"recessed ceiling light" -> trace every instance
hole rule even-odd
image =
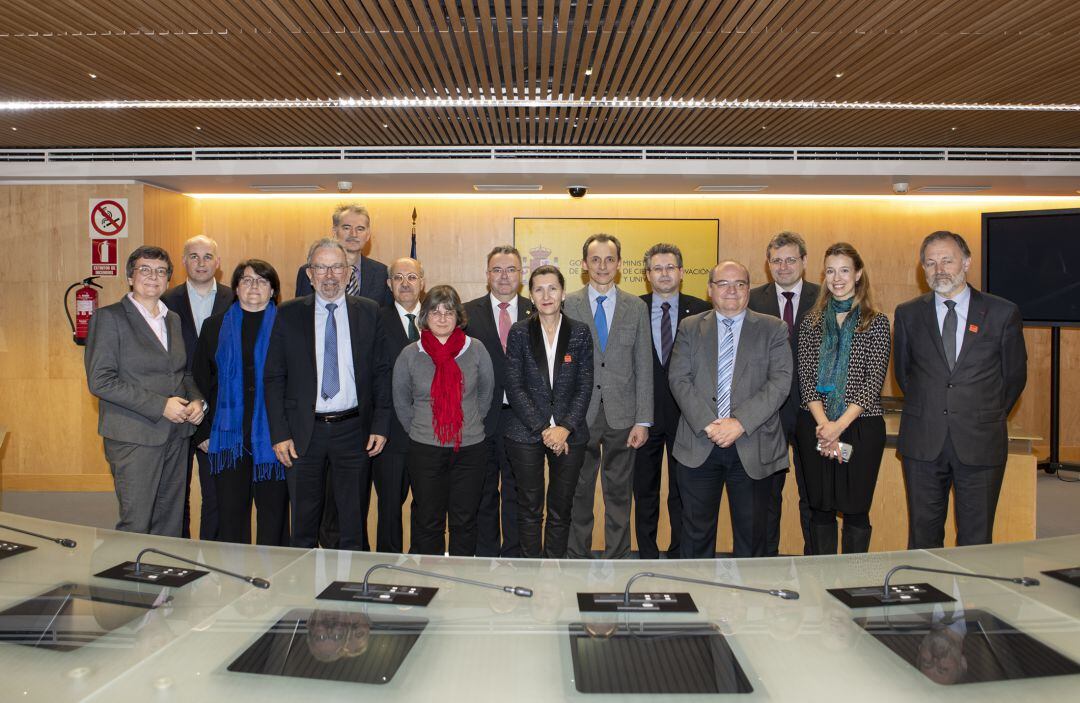
[[[917,188],[917,192],[928,193],[961,193],[978,192],[990,190],[992,186],[988,185],[928,185]]]
[[[761,125],[761,130],[766,130],[767,128],[767,126],[765,125]]]
[[[17,131],[18,128],[13,126],[11,128],[12,131]]]
[[[388,128],[388,124],[387,123],[383,123],[382,126],[384,129]]]
[[[593,71],[592,68],[587,68],[585,71],[585,75],[587,76],[591,76]]]
[[[837,79],[843,78],[844,74],[843,72],[838,72],[834,74],[834,77]]]
[[[324,190],[321,186],[312,184],[285,184],[281,185],[271,184],[252,184],[249,188],[267,193],[300,192],[315,192]]]
[[[542,185],[538,184],[474,184],[473,189],[478,192],[537,192],[542,191]]]
[[[340,71],[336,71],[336,75],[338,76],[342,76],[344,74]]]
[[[195,130],[200,131],[202,130],[202,127],[197,125],[195,126]]]
[[[91,79],[95,79],[97,78],[97,74],[93,73],[90,73],[88,74]]]
[[[699,185],[694,191],[701,193],[750,193],[764,191],[768,186],[766,185]]]
[[[950,128],[950,131],[957,131],[957,127],[954,126]]]

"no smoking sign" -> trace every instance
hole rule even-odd
[[[107,238],[111,239],[122,238],[127,238],[127,220],[128,202],[126,198],[119,198],[115,199],[89,199],[89,236],[93,239]]]

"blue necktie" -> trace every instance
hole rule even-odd
[[[731,411],[731,392],[735,355],[735,349],[733,327],[734,320],[720,318],[726,328],[720,346],[718,355],[717,388],[717,406],[718,418],[729,418]]]
[[[601,295],[596,298],[596,310],[594,316],[594,321],[596,328],[601,352],[605,352],[608,336],[608,325],[606,313],[603,304],[608,297]]]
[[[328,303],[326,307],[327,317],[324,334],[323,377],[321,393],[324,400],[332,398],[339,392],[340,388],[337,341],[337,328],[334,313],[338,305],[334,303]]]

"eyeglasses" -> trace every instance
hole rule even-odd
[[[785,264],[788,266],[794,266],[799,262],[799,258],[794,257],[780,258],[778,257],[769,259],[769,263],[774,266],[779,266]]]
[[[330,265],[318,264],[309,264],[308,268],[318,275],[325,275],[329,270],[336,274],[341,274],[348,268],[346,264],[342,264],[337,264]]]
[[[742,292],[748,289],[749,285],[747,281],[741,280],[733,281],[722,280],[718,281],[710,281],[710,284],[723,289],[733,289],[738,292]]]
[[[433,309],[429,310],[428,315],[429,317],[450,318],[456,317],[456,311],[451,309],[451,310],[442,309],[438,308]]]
[[[400,283],[407,280],[410,283],[416,283],[422,278],[417,274],[413,273],[405,274],[398,273],[391,276],[391,280],[397,283]]]
[[[267,288],[270,286],[270,282],[265,278],[246,276],[239,279],[239,286],[244,287]]]
[[[518,273],[520,269],[512,266],[507,268],[499,267],[494,267],[488,270],[490,273],[497,277],[501,277],[503,275],[512,276]]]
[[[134,271],[145,278],[166,278],[169,272],[167,268],[163,267],[154,268],[146,265],[135,267]]]

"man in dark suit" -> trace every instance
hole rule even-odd
[[[346,252],[349,278],[346,284],[346,293],[351,296],[370,298],[380,307],[392,305],[393,299],[385,283],[387,279],[387,268],[385,264],[361,255],[372,235],[370,212],[365,207],[354,203],[339,206],[332,215],[331,236],[339,241]],[[308,295],[314,291],[304,263],[297,271],[296,284],[296,297]]]
[[[1006,418],[1026,385],[1026,352],[1019,309],[1009,301],[976,290],[967,285],[966,274],[970,265],[970,250],[961,235],[941,230],[925,237],[920,250],[920,260],[931,292],[899,305],[895,313],[894,366],[897,381],[905,396],[898,441],[903,466],[909,514],[909,549],[942,547],[950,488],[954,488],[958,546],[991,543],[996,507],[1004,475],[1008,442]]]
[[[179,315],[187,357],[187,370],[191,371],[197,342],[203,323],[208,317],[226,310],[233,301],[234,295],[230,288],[217,282],[215,278],[220,266],[217,243],[203,234],[187,240],[183,250],[183,262],[187,276],[187,281],[170,289],[160,298],[168,308]],[[205,540],[216,540],[218,531],[218,513],[215,484],[211,477],[208,455],[196,447],[193,440],[189,447],[183,508],[182,537],[190,537],[190,488],[193,458],[197,459],[201,501],[199,538]]]
[[[332,215],[331,236],[340,243],[346,252],[349,269],[345,294],[372,299],[380,307],[392,305],[393,300],[387,285],[387,267],[379,261],[363,256],[362,252],[372,237],[371,218],[368,209],[356,203],[339,205]],[[336,549],[338,542],[338,522],[335,504],[331,495],[333,488],[332,482],[327,482],[327,493],[319,535],[320,546]],[[296,286],[296,297],[309,295],[314,291],[304,263],[297,271]],[[360,499],[366,519],[372,485],[370,481],[362,488]],[[364,545],[365,552],[369,545]]]
[[[683,257],[677,245],[660,243],[645,252],[643,264],[652,292],[641,297],[650,311],[651,330],[653,346],[653,376],[654,420],[645,443],[636,452],[634,472],[635,529],[640,559],[659,559],[657,536],[660,508],[660,495],[663,457],[666,448],[668,464],[668,508],[670,529],[669,558],[679,558],[682,510],[677,480],[677,464],[671,453],[681,415],[668,386],[668,364],[679,324],[684,317],[706,311],[711,307],[705,300],[679,292],[683,276]]]
[[[748,309],[781,318],[787,326],[793,361],[797,369],[797,346],[798,330],[805,315],[816,303],[820,289],[819,285],[804,281],[807,251],[805,242],[799,233],[785,231],[774,236],[767,246],[767,260],[772,282],[751,290]],[[801,459],[795,437],[795,426],[801,403],[798,376],[794,372],[790,396],[781,409],[780,415],[785,434],[792,451],[799,496],[800,523],[804,540],[804,554],[810,554],[810,510],[803,478]],[[779,552],[780,528],[784,488],[788,470],[773,473],[768,518],[766,526],[766,556],[777,556]]]
[[[478,515],[477,557],[516,557],[521,555],[517,527],[517,499],[514,480],[503,442],[503,432],[512,411],[504,392],[506,365],[505,345],[511,325],[533,313],[533,304],[519,293],[522,277],[520,252],[511,245],[499,245],[487,255],[487,279],[488,293],[465,304],[468,322],[465,332],[483,343],[491,359],[494,375],[494,383],[491,406],[485,417],[485,432],[489,447],[489,457]]]
[[[402,507],[410,490],[406,459],[410,438],[391,408],[391,428],[386,447],[373,461],[373,480],[377,496],[378,515],[377,534],[377,551],[391,553],[403,552]],[[388,285],[394,298],[393,305],[381,308],[379,313],[384,334],[385,354],[391,370],[402,349],[421,338],[416,322],[420,309],[420,301],[424,288],[423,266],[416,259],[402,257],[390,265]]]
[[[718,514],[724,487],[728,492],[735,557],[763,556],[765,527],[772,474],[788,467],[787,444],[778,412],[789,395],[793,365],[785,325],[775,318],[748,310],[749,272],[741,263],[725,260],[710,272],[709,291],[714,310],[688,317],[683,321],[671,355],[669,385],[682,413],[673,452],[679,463],[679,486],[683,504],[683,528],[680,553],[683,558],[711,558],[715,557]]]
[[[284,303],[279,309],[269,343],[264,376],[268,421],[275,454],[285,466],[291,502],[293,546],[310,548],[316,545],[328,474],[340,521],[340,549],[361,550],[366,538],[360,489],[369,481],[370,459],[383,449],[390,424],[390,367],[386,360],[382,326],[375,302],[345,295],[348,267],[345,251],[334,238],[315,242],[308,254],[308,270],[316,293]]]

